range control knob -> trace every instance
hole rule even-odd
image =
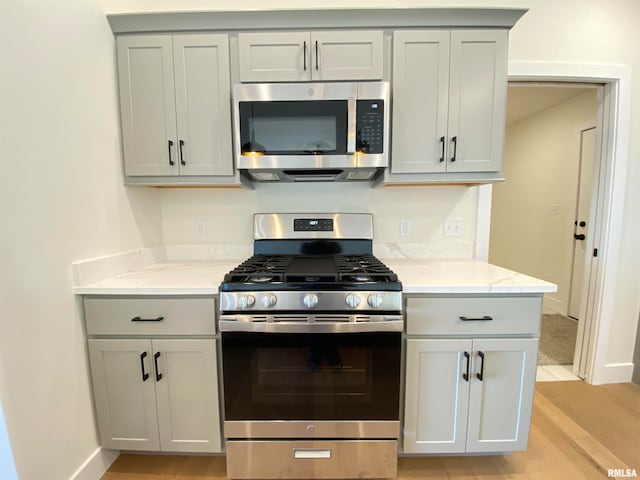
[[[375,308],[379,308],[382,304],[383,301],[381,295],[377,294],[370,294],[367,299],[367,302],[370,307]]]
[[[275,294],[271,293],[266,293],[261,299],[261,303],[264,308],[269,308],[274,306],[277,302],[277,298]]]
[[[361,301],[359,296],[351,293],[346,296],[345,301],[347,305],[351,308],[357,308]]]
[[[310,294],[304,295],[303,301],[303,305],[304,303],[305,307],[310,309],[316,307],[318,303],[318,296],[315,294]]]
[[[243,294],[238,297],[238,306],[243,309],[252,307],[255,303],[255,298],[253,295],[247,294]]]

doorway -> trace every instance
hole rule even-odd
[[[543,380],[562,380],[577,379],[578,364],[574,366],[575,344],[582,345],[582,340],[576,338],[586,330],[578,327],[589,284],[590,263],[586,254],[592,219],[590,215],[594,189],[596,149],[599,85],[587,84],[510,82],[508,93],[504,164],[504,175],[507,181],[493,186],[489,250],[489,262],[558,284],[558,292],[545,296],[539,358],[539,378]]]

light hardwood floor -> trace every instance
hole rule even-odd
[[[516,479],[607,479],[607,469],[635,469],[640,476],[640,384],[619,384],[592,386],[580,381],[560,382],[537,383],[532,426],[528,451],[503,456],[443,457],[400,458],[397,479],[479,479],[483,480],[503,478]],[[226,479],[224,457],[122,454],[101,479],[106,480],[197,480]]]

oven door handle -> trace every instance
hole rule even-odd
[[[221,332],[244,332],[267,333],[347,333],[370,332],[402,332],[404,328],[404,322],[401,315],[381,315],[382,319],[375,321],[307,321],[257,321],[244,316],[222,315],[219,321],[219,328]]]

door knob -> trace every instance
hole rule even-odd
[[[574,234],[574,239],[584,241],[586,237],[584,234]]]

